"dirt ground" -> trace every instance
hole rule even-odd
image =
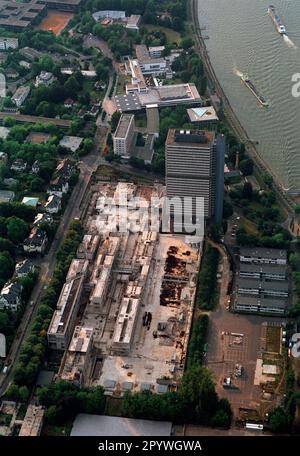
[[[74,15],[73,13],[66,12],[50,11],[52,10],[48,11],[47,15],[41,22],[38,26],[37,28],[41,30],[48,31],[52,31],[55,35],[59,35],[63,29],[67,26],[68,22],[72,19]]]

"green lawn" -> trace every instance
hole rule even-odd
[[[148,32],[155,32],[157,31],[165,33],[165,36],[166,34],[168,44],[174,43],[174,42],[179,45],[181,40],[181,34],[171,29],[160,26],[148,25],[146,25],[145,28],[146,28]]]

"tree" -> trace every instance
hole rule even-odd
[[[265,185],[270,188],[272,187],[273,182],[273,178],[270,174],[266,173],[264,173],[262,177]]]
[[[212,426],[219,427],[229,428],[230,426],[230,422],[231,422],[230,418],[227,413],[223,410],[218,410],[214,416],[213,417],[211,421]]]
[[[109,74],[109,70],[108,67],[104,66],[102,63],[98,63],[95,68],[96,74],[97,72],[97,77],[103,81],[107,80]]]
[[[271,428],[273,432],[287,432],[289,427],[288,418],[288,417],[283,407],[277,407],[271,411],[269,417],[269,423]]]
[[[44,185],[44,180],[42,178],[38,177],[34,177],[32,180],[30,185],[31,191],[35,192],[39,192],[43,189]]]
[[[15,253],[15,248],[12,242],[7,239],[0,237],[0,252],[5,252],[3,251],[9,252],[9,254],[13,256]],[[3,221],[4,225],[6,224]],[[1,220],[0,223],[1,225]]]
[[[19,388],[16,384],[12,383],[6,391],[5,397],[9,400],[19,401]]]
[[[252,184],[249,182],[245,182],[245,183],[243,187],[242,194],[243,198],[250,200],[251,200],[253,195],[253,191]]]
[[[245,160],[241,160],[239,168],[243,174],[243,175],[247,176],[252,174],[253,172],[254,165],[252,160],[250,159],[243,159]]]
[[[20,243],[27,237],[29,233],[29,229],[28,224],[21,219],[17,217],[13,216],[14,217],[9,217],[6,224],[7,228],[7,235],[9,240],[15,244],[19,244]]]
[[[298,268],[299,263],[300,259],[299,254],[295,252],[291,252],[289,256],[289,261],[291,266],[293,270],[297,270]]]
[[[181,40],[180,47],[184,49],[185,50],[187,50],[191,48],[194,44],[193,39],[189,37],[185,38],[184,38]]]
[[[54,63],[52,59],[49,55],[46,54],[41,57],[40,58],[38,62],[39,70],[39,71],[43,70],[48,72],[53,71]]]
[[[233,213],[233,208],[231,204],[228,201],[224,200],[223,207],[223,218],[229,218]]]
[[[36,115],[45,117],[49,117],[51,118],[55,116],[55,107],[53,104],[46,101],[41,101],[38,105],[36,109]]]
[[[64,85],[65,88],[68,92],[71,97],[76,98],[77,98],[78,91],[81,89],[80,85],[74,75],[73,75],[68,78]]]
[[[13,260],[8,252],[1,252],[0,255],[0,279],[5,282],[5,281],[11,277],[14,271],[14,268],[15,264]]]
[[[117,127],[119,120],[121,116],[121,113],[118,111],[116,111],[112,114],[111,119],[111,129],[112,133],[114,133]]]
[[[29,396],[29,391],[27,386],[21,386],[19,389],[19,397],[21,402],[26,402],[28,400]]]
[[[206,76],[203,76],[201,80],[200,90],[201,94],[201,95],[205,95],[207,87],[207,80]]]
[[[87,154],[92,150],[93,146],[93,140],[89,138],[85,138],[83,142],[82,150],[84,154]]]

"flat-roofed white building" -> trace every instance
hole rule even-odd
[[[0,37],[0,50],[2,50],[6,51],[12,49],[17,49],[18,47],[18,38]]]
[[[213,106],[204,107],[199,107],[191,108],[187,109],[187,111],[189,118],[191,122],[197,124],[201,129],[204,128],[211,128],[216,126],[219,120],[219,119],[215,110]]]
[[[12,101],[14,102],[17,107],[20,107],[26,99],[28,96],[30,92],[30,87],[28,86],[20,86],[16,91],[12,97]]]
[[[90,362],[90,352],[92,347],[93,335],[93,328],[91,328],[80,326],[76,326],[68,349],[66,352],[62,361],[59,373],[59,377],[63,380],[69,381],[77,385],[82,386],[86,380],[86,376]]]
[[[144,45],[137,45],[135,51],[136,49],[136,54],[141,70],[143,74],[151,74],[158,75],[166,72],[167,66],[167,61],[163,57],[159,56],[154,56],[153,54],[159,55],[159,51],[152,50],[152,56],[149,49]]]
[[[41,85],[50,86],[56,79],[56,78],[51,72],[41,71],[41,73],[37,76],[36,77],[35,82],[35,86],[38,87]]]
[[[119,121],[117,128],[113,137],[114,154],[125,157],[130,157],[130,149],[134,136],[135,124],[134,119],[134,115],[128,114],[122,114]]]
[[[44,416],[44,407],[31,404],[29,404],[20,431],[19,436],[35,437],[40,435],[42,428]]]
[[[77,257],[81,259],[93,260],[96,254],[100,241],[100,236],[98,235],[86,234],[83,238],[82,242],[79,246],[77,252]]]
[[[165,46],[151,46],[148,48],[150,56],[153,58],[157,58],[161,57],[163,53],[165,50]]]
[[[51,320],[47,334],[49,348],[57,350],[66,350],[72,334],[80,304],[80,299],[88,267],[88,260],[74,259],[71,264],[69,270],[65,283],[60,294],[56,309]]]
[[[135,14],[131,15],[127,18],[126,17],[127,25],[126,23],[126,28],[132,30],[139,30],[139,28],[141,21],[141,15],[133,15]]]
[[[98,21],[102,19],[108,18],[116,20],[121,20],[126,18],[126,14],[125,11],[113,10],[103,10],[93,13],[92,15],[95,21]]]
[[[133,59],[135,60],[130,59],[129,62],[129,70],[131,74],[131,82],[130,84],[126,84],[126,93],[136,93],[134,92],[142,93],[146,93],[148,90],[148,88],[145,81],[142,69],[138,60]]]
[[[112,349],[114,353],[122,354],[126,354],[130,351],[135,331],[140,300],[135,298],[124,297],[122,301],[120,309],[115,327],[113,338]]]
[[[252,248],[244,247],[240,249],[240,262],[252,263],[257,264],[270,264],[287,265],[287,251],[283,249],[267,248],[258,248],[256,247]]]

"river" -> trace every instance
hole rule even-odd
[[[284,189],[293,194],[300,194],[300,98],[292,97],[292,75],[300,72],[300,0],[271,0],[287,29],[288,38],[282,36],[276,31],[273,23],[267,12],[269,1],[261,0],[198,0],[199,18],[203,36],[207,36],[206,45],[213,67],[231,105],[251,139],[258,142],[257,150],[277,175]],[[261,107],[255,97],[240,80],[240,74],[247,74],[259,91],[269,103],[268,108]]]

